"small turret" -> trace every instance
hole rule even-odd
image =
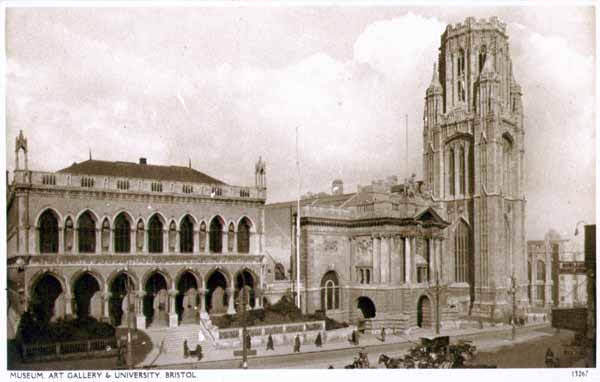
[[[265,161],[262,160],[262,157],[259,157],[259,159],[256,164],[255,167],[255,185],[257,188],[264,189],[266,188],[266,165]]]
[[[19,154],[22,149],[24,156],[24,170],[28,170],[28,155],[27,140],[24,136],[22,130],[21,130],[18,137],[16,138],[15,149],[15,170],[21,170],[20,165],[19,158]]]

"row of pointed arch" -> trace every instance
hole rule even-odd
[[[38,232],[38,247],[40,253],[59,253],[61,232],[64,240],[64,250],[68,252],[91,253],[108,251],[112,243],[112,250],[117,253],[144,252],[155,253],[172,252],[191,253],[196,251],[203,252],[221,253],[227,248],[227,252],[250,253],[251,235],[254,231],[254,225],[248,217],[243,216],[236,222],[227,223],[220,215],[213,216],[208,222],[200,221],[187,213],[177,223],[174,219],[168,222],[161,213],[152,214],[147,220],[140,218],[136,221],[127,211],[120,212],[112,220],[106,217],[98,224],[100,220],[91,210],[85,210],[75,218],[68,216],[63,220],[55,210],[48,208],[36,220],[36,228]]]

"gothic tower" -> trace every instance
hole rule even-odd
[[[525,212],[524,177],[524,134],[521,91],[513,76],[506,26],[495,17],[483,21],[468,17],[463,24],[448,25],[442,36],[437,68],[435,64],[432,82],[426,92],[424,113],[423,162],[424,178],[434,200],[444,206],[452,225],[448,228],[444,251],[449,275],[446,281],[456,288],[467,291],[470,298],[469,312],[474,315],[493,315],[512,306],[512,275],[517,289],[516,300],[519,305],[526,303],[526,246],[524,226]]]

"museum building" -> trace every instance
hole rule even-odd
[[[401,183],[395,178],[376,182],[353,193],[344,194],[341,179],[332,183],[332,194],[317,194],[300,201],[300,292],[305,312],[321,310],[331,317],[344,320],[379,319],[397,327],[430,326],[438,313],[441,321],[452,322],[461,318],[497,320],[511,314],[512,298],[520,309],[529,305],[525,232],[524,155],[524,132],[521,88],[514,78],[505,24],[495,17],[480,21],[470,17],[462,23],[448,26],[442,35],[438,61],[434,66],[431,84],[426,90],[423,120],[423,181],[408,179]],[[294,267],[296,201],[266,206],[267,249],[274,258],[292,268],[292,281],[296,277]]]
[[[21,132],[15,141],[16,168],[7,195],[7,233],[9,324],[15,329],[20,316],[26,310],[31,310],[39,319],[50,320],[90,316],[117,325],[125,325],[128,319],[139,328],[167,326],[173,327],[185,322],[197,323],[213,314],[235,313],[239,302],[236,296],[242,288],[248,289],[248,303],[252,309],[262,306],[261,291],[265,282],[266,264],[264,260],[264,208],[266,197],[266,180],[265,163],[261,159],[255,164],[255,187],[233,187],[190,167],[150,165],[144,157],[137,163],[86,160],[55,172],[29,170],[27,141]]]

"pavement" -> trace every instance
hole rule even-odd
[[[312,353],[320,353],[345,349],[352,349],[357,351],[364,346],[368,352],[370,348],[393,344],[419,344],[421,337],[436,335],[433,329],[412,328],[402,334],[386,334],[385,342],[381,341],[379,334],[364,334],[360,335],[359,345],[354,345],[348,341],[328,342],[319,347],[312,343],[302,345],[301,354]],[[187,364],[197,364],[198,360],[192,357],[185,359],[182,353],[161,353],[160,349],[154,348],[143,361],[135,367],[159,367],[157,368],[183,366]],[[519,329],[519,336],[512,342],[508,336],[495,336],[477,344],[478,349],[484,350],[529,341],[537,337],[548,335],[534,331],[524,331]],[[494,327],[479,328],[449,329],[442,330],[439,335],[462,338],[487,334],[500,333],[509,331],[510,325],[499,325]],[[200,364],[236,359],[241,361],[241,357],[234,357],[233,352],[240,349],[213,349],[205,354]],[[282,346],[275,346],[274,350],[267,351],[264,347],[253,347],[257,352],[256,356],[250,356],[249,359],[269,357],[294,355],[293,344]],[[537,325],[528,325],[529,328],[548,327],[548,323]]]
[[[389,355],[394,356],[404,351],[409,347],[420,342],[420,337],[435,335],[433,329],[419,329],[409,330],[402,334],[387,334],[384,343],[378,335],[368,334],[361,334],[358,346],[352,344],[348,341],[328,342],[319,347],[311,343],[302,345],[300,353],[293,353],[293,345],[275,346],[274,350],[267,351],[264,347],[256,348],[257,355],[249,357],[250,363],[255,364],[274,365],[279,362],[285,364],[289,359],[289,365],[298,365],[292,362],[294,358],[309,357],[313,359],[333,359],[343,353],[342,360],[350,363],[354,354],[362,347],[374,358],[370,361],[376,362],[375,356],[376,352],[384,352]],[[536,330],[549,328],[549,323],[534,325],[530,325],[517,329],[517,336],[516,340],[510,340],[510,327],[506,325],[485,328],[443,329],[440,334],[450,336],[452,341],[460,339],[473,340],[479,351],[484,352],[533,341],[545,337],[552,336],[552,330]],[[233,353],[234,349],[213,349],[205,352],[202,360],[198,361],[195,357],[184,358],[182,352],[165,352],[155,347],[146,355],[143,361],[136,364],[135,368],[167,368],[172,369],[203,368],[229,368],[236,367],[241,361],[241,357],[234,357]],[[97,359],[45,362],[21,364],[16,362],[10,369],[23,370],[111,369],[118,368],[115,357],[114,358]],[[320,367],[316,364],[308,364],[312,368]]]

